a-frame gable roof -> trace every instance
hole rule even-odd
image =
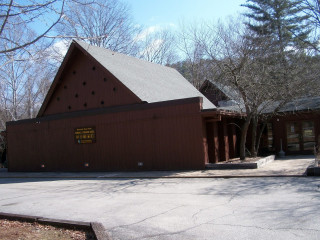
[[[200,88],[200,91],[205,91],[205,87],[206,88],[214,87],[220,91],[230,100],[239,101],[241,101],[241,97],[237,90],[233,88],[232,87],[225,84],[220,83],[212,80],[206,80],[202,85]]]
[[[189,82],[175,69],[143,60],[123,54],[111,51],[111,50],[90,45],[84,42],[77,41],[76,43],[78,44],[92,56],[126,86],[142,100],[150,103],[171,100],[194,97],[203,97],[203,108],[207,109],[212,108],[216,107],[208,100]]]
[[[203,95],[175,69],[146,61],[109,50],[104,48],[93,46],[81,41],[73,41],[52,85],[40,110],[38,116],[42,116],[49,101],[59,80],[59,76],[63,71],[75,48],[79,49],[81,51],[86,55],[88,55],[108,71],[142,101],[150,103],[172,100],[195,97],[203,97],[203,109],[213,109],[217,107],[213,104]]]

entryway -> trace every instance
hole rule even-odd
[[[315,143],[315,137],[314,122],[312,121],[295,121],[293,122],[287,122],[286,125],[287,150],[288,153],[297,153],[308,152],[312,153],[314,149]]]

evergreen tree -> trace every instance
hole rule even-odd
[[[265,101],[277,102],[281,105],[291,101],[296,98],[306,96],[311,92],[309,88],[303,88],[303,85],[310,86],[303,81],[314,82],[307,78],[307,68],[305,64],[307,61],[307,49],[311,47],[314,48],[315,44],[311,43],[309,36],[311,30],[307,25],[309,17],[305,14],[302,2],[305,0],[248,0],[242,6],[247,7],[248,11],[245,15],[249,18],[246,24],[249,30],[251,30],[249,35],[245,36],[249,43],[253,46],[251,50],[258,67],[254,70],[257,74],[255,81],[264,86],[273,86],[272,93],[272,98],[268,99],[268,91],[265,91],[266,95]],[[251,153],[257,154],[259,143],[259,139],[257,139],[257,124],[260,117],[259,114],[253,113],[252,118],[253,123]],[[262,74],[258,69],[265,69],[265,75]]]
[[[292,47],[296,49],[306,48],[310,44],[308,40],[309,33],[311,32],[307,25],[308,16],[304,14],[303,9],[301,6],[302,0],[247,0],[247,3],[242,5],[248,8],[249,12],[245,14],[251,21],[246,23],[249,28],[261,38],[268,38],[275,46],[279,47],[281,52]]]

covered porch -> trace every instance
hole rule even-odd
[[[215,163],[227,161],[230,159],[235,158],[239,156],[239,142],[241,130],[240,128],[241,124],[241,114],[229,111],[215,110],[217,111],[205,111],[201,113],[203,121],[204,131],[204,143],[205,145],[207,158],[206,163]]]

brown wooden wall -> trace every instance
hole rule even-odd
[[[82,116],[77,113],[71,113],[60,116],[51,116],[7,124],[9,171],[99,171],[122,170],[162,170],[185,169],[204,169],[206,158],[204,147],[203,124],[200,112],[200,98],[191,98],[193,99],[178,100],[160,103],[148,104],[139,104],[132,106],[101,110],[100,114],[88,111]],[[88,144],[77,144],[74,139],[74,131],[76,127],[96,127],[96,143]],[[143,162],[143,167],[138,167],[138,162]],[[84,163],[89,163],[89,167],[85,167]],[[41,169],[41,165],[46,166]]]
[[[268,122],[272,124],[273,144],[272,149],[268,148],[268,142],[267,129],[264,130],[260,144],[259,150],[259,154],[261,155],[274,154],[278,154],[280,150],[280,141],[282,138],[282,148],[286,155],[295,154],[313,154],[313,151],[308,150],[304,151],[300,151],[292,152],[288,151],[287,146],[287,133],[286,124],[290,122],[313,121],[314,123],[315,136],[316,144],[319,145],[320,133],[320,112],[315,111],[311,112],[298,112],[292,113],[288,112],[274,117]],[[252,135],[252,125],[250,125],[248,132],[246,144],[247,149],[251,151]],[[260,125],[263,123],[259,123]]]
[[[91,59],[78,50],[73,55],[67,65],[59,80],[59,82],[43,114],[43,116],[61,113],[92,109],[106,107],[132,104],[141,102],[141,100],[111,74],[106,70],[97,64]]]
[[[306,121],[310,120],[314,122],[315,138],[318,146],[320,144],[319,139],[320,141],[320,113],[318,112],[307,112],[305,113],[297,113],[291,114],[289,113],[285,115],[281,116],[275,116],[272,120],[274,140],[274,143],[275,153],[278,154],[280,150],[280,139],[282,139],[282,143],[283,149],[286,153],[286,154],[290,154],[287,149],[286,132],[286,123],[289,122],[302,121]],[[310,151],[306,151],[304,152],[300,152],[297,154],[311,154],[314,152]]]

